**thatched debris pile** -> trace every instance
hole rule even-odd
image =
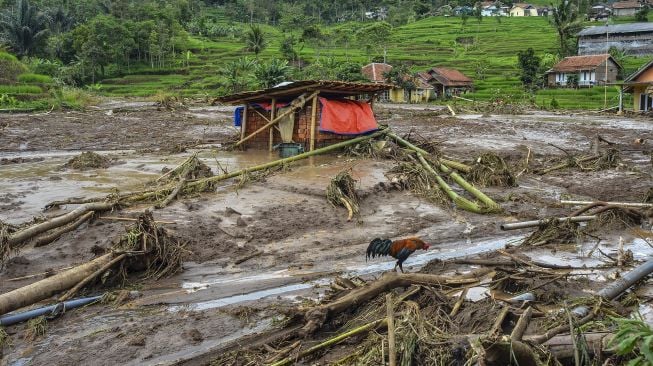
[[[63,167],[66,168],[78,170],[103,169],[110,167],[112,164],[112,159],[101,155],[91,151],[86,151],[77,156],[70,159]]]

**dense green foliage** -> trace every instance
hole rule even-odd
[[[437,66],[457,68],[475,80],[475,91],[468,97],[478,100],[514,100],[546,107],[556,103],[562,108],[598,108],[603,106],[606,93],[611,106],[616,103],[616,89],[568,90],[532,90],[524,88],[518,54],[532,47],[533,56],[542,60],[536,74],[528,78],[541,81],[542,73],[556,62],[559,54],[573,52],[574,32],[580,25],[581,13],[576,8],[586,9],[590,2],[584,0],[556,8],[557,17],[515,17],[488,19],[433,15],[452,14],[457,5],[474,5],[474,1],[389,0],[377,1],[349,0],[338,2],[238,0],[74,0],[0,0],[0,9],[4,21],[29,24],[31,39],[29,45],[12,40],[11,27],[1,27],[2,41],[10,51],[23,57],[21,62],[4,60],[0,51],[0,63],[11,64],[14,69],[0,67],[0,83],[18,83],[18,75],[28,72],[53,77],[52,84],[85,87],[106,95],[127,96],[149,96],[163,92],[194,96],[222,94],[269,86],[288,79],[336,79],[354,81],[364,80],[360,72],[361,66],[369,62],[386,60],[398,70],[392,78],[401,83],[411,82],[399,73],[403,64],[408,74]],[[626,75],[648,60],[621,55]],[[23,83],[40,83],[23,75]],[[549,1],[541,0],[535,4],[548,5]]]

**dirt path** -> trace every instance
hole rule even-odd
[[[237,190],[227,181],[213,193],[179,201],[154,213],[157,219],[176,222],[165,227],[189,244],[184,273],[158,282],[131,280],[127,285],[134,298],[121,306],[97,305],[75,310],[49,323],[46,335],[32,342],[24,341],[25,324],[7,327],[13,345],[3,347],[2,365],[133,364],[171,364],[270,326],[282,317],[285,308],[318,298],[334,274],[370,277],[392,268],[393,261],[377,260],[365,263],[363,252],[372,237],[417,235],[434,244],[431,250],[410,257],[405,268],[412,271],[436,258],[442,259],[490,251],[516,241],[530,231],[500,232],[499,222],[562,215],[570,210],[555,203],[562,197],[638,201],[653,184],[649,145],[632,145],[635,138],[653,139],[653,121],[613,117],[534,114],[518,116],[479,116],[443,117],[438,111],[384,107],[378,110],[379,119],[401,134],[412,132],[439,142],[446,155],[469,161],[484,151],[495,151],[516,165],[531,148],[535,165],[546,165],[565,154],[550,143],[576,153],[589,151],[591,140],[597,133],[622,147],[622,165],[617,168],[598,172],[562,171],[542,176],[525,173],[518,188],[484,188],[506,211],[496,215],[477,215],[430,203],[406,191],[383,191],[377,183],[388,181],[384,174],[394,165],[391,161],[329,156],[298,162],[293,168]],[[19,223],[41,213],[44,203],[58,198],[103,195],[116,187],[123,191],[140,189],[160,174],[162,168],[175,166],[195,151],[216,172],[223,168],[230,171],[277,158],[267,153],[216,151],[202,145],[226,142],[232,134],[229,108],[158,111],[149,105],[106,105],[95,112],[0,116],[0,162],[0,220]],[[0,293],[23,286],[38,278],[14,281],[10,279],[86,262],[124,233],[125,222],[97,220],[43,248],[25,248],[12,259],[0,273]],[[332,176],[352,166],[362,200],[360,219],[347,223],[345,209],[329,206],[323,195]],[[71,155],[90,148],[114,156],[116,164],[107,169],[81,172],[60,169]],[[630,232],[606,235],[604,250],[614,250],[615,239],[622,235],[639,260],[653,253],[652,249]],[[547,260],[595,264],[595,259],[582,257],[579,253],[552,253],[548,250],[531,253]],[[263,254],[238,264],[234,261],[257,250]],[[131,216],[143,208],[133,207],[112,215]],[[187,152],[168,152],[173,145],[191,146]]]

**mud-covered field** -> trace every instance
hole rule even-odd
[[[449,204],[434,203],[407,190],[383,188],[396,161],[340,154],[319,156],[292,164],[279,172],[240,184],[238,179],[220,182],[215,191],[177,200],[165,208],[154,211],[154,218],[185,245],[183,271],[169,278],[141,280],[135,273],[122,286],[97,284],[80,295],[94,295],[126,288],[130,295],[119,303],[107,302],[73,310],[48,322],[45,334],[30,340],[25,323],[4,328],[9,336],[1,349],[2,365],[93,365],[199,364],[211,361],[238,339],[276,327],[292,307],[318,302],[336,276],[372,279],[393,268],[395,261],[384,259],[365,260],[365,249],[372,238],[418,236],[433,244],[427,252],[415,252],[403,267],[408,271],[443,272],[433,261],[467,257],[516,244],[534,230],[500,231],[499,223],[569,215],[575,208],[558,203],[562,199],[641,202],[653,184],[653,121],[649,119],[586,114],[462,115],[452,117],[438,109],[381,105],[375,110],[380,123],[389,125],[396,134],[432,142],[448,157],[471,164],[483,152],[495,152],[519,175],[517,187],[486,187],[482,190],[502,206],[503,213],[482,215],[465,212]],[[194,106],[187,110],[160,110],[149,104],[116,102],[82,112],[57,112],[27,115],[0,115],[0,221],[14,225],[71,211],[73,204],[46,211],[42,209],[50,201],[144,190],[168,168],[173,168],[194,153],[217,174],[277,159],[276,154],[257,151],[224,151],[221,146],[233,140],[236,131],[231,125],[231,108]],[[132,223],[118,219],[134,218],[149,204],[141,204],[101,215],[50,244],[36,248],[29,245],[12,254],[0,273],[0,293],[5,293],[72,266],[89,261],[110,248]],[[532,172],[564,161],[567,154],[590,155],[597,134],[620,150],[618,166],[599,170],[567,168],[540,175]],[[620,236],[637,262],[653,255],[650,227],[646,223],[639,229],[602,229],[598,248],[609,255],[615,253]],[[587,255],[597,238],[561,249],[550,246],[522,249],[521,253],[551,263],[594,266],[606,258]],[[348,222],[346,209],[328,204],[324,193],[332,177],[350,168],[361,200],[359,216]],[[106,168],[80,170],[64,167],[68,160],[89,149],[109,158]],[[653,322],[651,280],[640,286],[641,311]],[[591,271],[587,276],[598,283],[592,286],[569,285],[578,291],[590,291],[611,278],[611,271]],[[476,291],[474,301],[487,296]],[[329,357],[312,364],[329,364]],[[469,315],[492,318],[497,314]]]

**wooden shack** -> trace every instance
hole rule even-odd
[[[247,148],[272,150],[275,145],[286,141],[282,140],[280,124],[283,120],[292,119],[292,142],[302,144],[306,151],[340,142],[377,129],[376,120],[370,125],[369,116],[374,119],[372,110],[374,97],[377,93],[393,88],[390,84],[308,80],[284,83],[276,87],[263,90],[244,92],[217,98],[216,101],[239,106],[236,110],[234,117],[235,125],[240,128],[241,140],[235,145]],[[323,126],[328,115],[339,119],[340,126],[349,124],[344,131]],[[368,116],[366,125],[361,129],[356,127],[358,114]],[[338,106],[346,109],[333,109],[333,105]],[[285,135],[287,141],[290,131],[286,130]],[[351,106],[351,110],[344,108]]]

